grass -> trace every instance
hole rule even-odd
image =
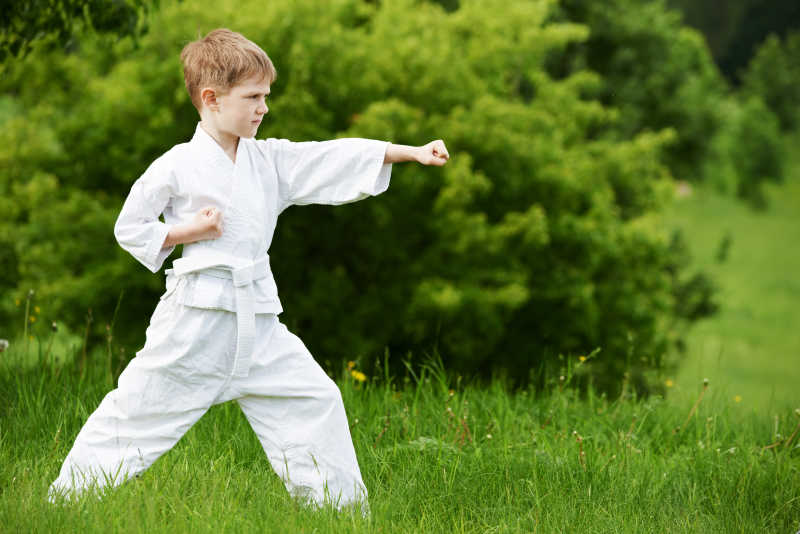
[[[706,376],[731,398],[739,397],[742,403],[766,415],[779,408],[800,406],[797,386],[800,382],[800,275],[800,156],[796,156],[796,161],[792,162],[786,184],[768,186],[769,209],[763,212],[755,211],[731,197],[718,193],[707,187],[694,188],[691,195],[676,202],[664,217],[665,223],[684,232],[698,267],[710,273],[719,287],[720,313],[695,325],[688,339],[688,357],[674,380],[677,386],[688,385],[690,390]],[[717,258],[726,236],[730,240],[727,256],[721,263]],[[799,139],[788,144],[796,146]]]
[[[108,493],[103,499],[87,497],[69,505],[51,506],[45,500],[47,490],[81,425],[111,385],[101,353],[95,353],[83,376],[77,365],[45,366],[42,370],[19,372],[19,368],[0,361],[0,525],[3,532],[489,532],[793,532],[800,527],[800,417],[787,409],[770,418],[760,417],[710,389],[699,402],[668,402],[659,397],[606,399],[591,392],[583,399],[572,390],[507,392],[499,381],[488,388],[477,388],[451,379],[436,364],[400,383],[374,378],[360,384],[344,372],[339,380],[372,510],[371,519],[325,509],[310,512],[290,499],[262,453],[260,446],[235,403],[215,407],[167,454],[140,478]]]

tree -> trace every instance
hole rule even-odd
[[[76,34],[82,29],[91,27],[100,32],[111,33],[121,36],[136,35],[143,13],[152,3],[148,0],[26,0],[7,2],[0,12],[0,63],[9,56],[13,57],[26,54],[36,42],[41,42],[50,46],[56,45],[68,48],[73,45]]]
[[[761,44],[742,77],[742,90],[745,95],[760,97],[768,107],[778,117],[782,131],[795,130],[800,124],[800,31],[789,33],[784,39],[780,39],[775,35],[771,35]]]
[[[590,34],[588,39],[554,55],[550,64],[551,72],[558,75],[587,67],[600,75],[602,81],[598,95],[603,103],[619,110],[620,116],[614,127],[624,140],[640,132],[672,129],[676,135],[672,144],[665,149],[666,161],[674,176],[681,179],[698,180],[704,178],[699,171],[708,153],[708,139],[714,136],[723,120],[715,111],[726,90],[726,84],[715,67],[703,38],[699,33],[683,25],[679,12],[668,9],[663,1],[617,0],[598,2],[587,0],[564,0],[560,5],[560,18],[589,26]]]
[[[738,85],[742,72],[751,59],[762,42],[771,34],[783,37],[793,30],[800,29],[800,5],[794,0],[741,0],[737,2],[722,2],[715,0],[669,0],[670,5],[680,9],[684,14],[686,23],[703,32],[707,39],[716,63],[729,81]]]

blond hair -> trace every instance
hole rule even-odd
[[[186,88],[194,105],[199,111],[202,106],[200,91],[202,87],[212,87],[223,94],[239,82],[260,74],[270,84],[276,79],[277,73],[269,57],[260,47],[240,34],[227,29],[222,28],[211,31],[204,37],[189,43],[182,49],[181,56]]]

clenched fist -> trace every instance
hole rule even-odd
[[[223,222],[222,213],[217,207],[209,206],[198,211],[191,220],[171,227],[163,243],[162,248],[166,248],[181,244],[192,243],[197,241],[215,239],[221,237],[223,232]]]
[[[417,159],[422,165],[429,165],[442,166],[449,160],[449,154],[442,140],[436,140],[420,147],[418,152]]]
[[[221,210],[212,206],[202,208],[196,213],[192,221],[196,227],[197,232],[196,236],[196,240],[213,239],[221,237],[223,232],[223,220]]]

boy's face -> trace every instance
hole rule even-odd
[[[242,81],[233,86],[226,93],[217,95],[216,100],[218,105],[215,118],[218,126],[221,130],[239,137],[248,138],[254,137],[263,117],[268,111],[265,99],[270,93],[270,85],[264,78],[257,76]]]

